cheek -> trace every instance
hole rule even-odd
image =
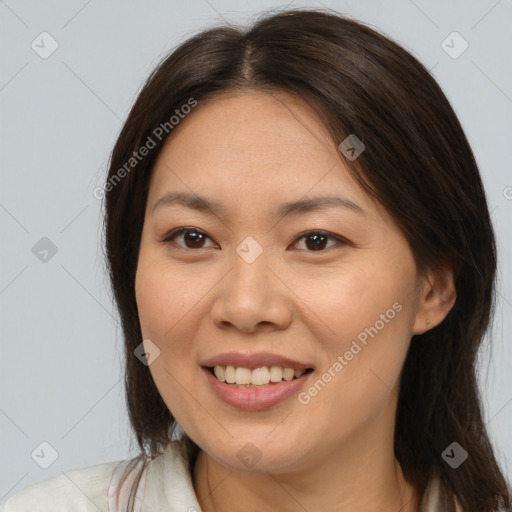
[[[194,316],[191,311],[198,298],[189,291],[191,284],[187,287],[187,279],[174,269],[167,268],[160,262],[140,259],[135,282],[136,299],[143,339],[149,338],[160,349],[160,355],[149,365],[149,370],[160,395],[171,413],[179,422],[187,424],[187,419],[191,413],[184,387],[193,393],[192,387],[194,383],[187,380],[193,371],[193,355],[192,348],[188,340],[192,331],[190,322],[194,322]]]
[[[397,386],[409,343],[409,325],[407,308],[402,302],[403,298],[393,301],[397,295],[390,294],[387,296],[371,297],[371,302],[358,299],[349,300],[350,294],[342,303],[343,308],[337,317],[332,318],[331,327],[337,334],[324,341],[323,350],[325,357],[317,378],[300,398],[302,403],[309,403],[309,417],[331,433],[332,437],[341,439],[348,438],[383,414],[392,414],[393,409],[392,405],[397,395]]]
[[[136,298],[139,317],[143,338],[149,338],[154,341],[160,346],[163,332],[168,318],[164,312],[169,309],[165,295],[165,287],[154,278],[154,274],[145,272],[136,282]]]
[[[322,273],[311,276],[303,275],[301,279],[295,281],[294,291],[304,305],[303,316],[311,319],[312,324],[318,325],[316,334],[317,341],[325,343],[338,351],[343,349],[362,332],[377,324],[377,331],[390,331],[390,325],[399,323],[405,315],[402,311],[404,307],[404,301],[413,285],[413,273],[404,268],[401,273],[390,272],[386,265],[378,266],[361,263],[347,265],[342,268],[334,268],[327,273],[323,268]],[[320,336],[320,329],[324,332],[326,336]],[[364,333],[361,337],[364,342]]]
[[[147,254],[140,258],[135,281],[136,300],[143,338],[148,338],[157,345],[162,355],[149,366],[157,385],[165,393],[167,388],[179,386],[171,376],[179,376],[180,381],[190,380],[190,376],[196,368],[198,357],[196,353],[197,348],[194,344],[195,334],[200,324],[200,318],[206,314],[203,309],[208,291],[213,285],[201,276],[205,273],[189,268],[179,268],[175,265],[170,265],[157,254]]]
[[[199,291],[195,290],[196,282],[185,274],[158,261],[152,261],[148,260],[139,262],[135,283],[137,305],[142,331],[144,337],[159,339],[162,343],[167,339],[174,336],[174,332],[179,328],[179,324],[184,321],[197,302]]]
[[[317,283],[314,289],[319,291],[309,295],[309,300],[304,300],[321,321],[320,328],[326,335],[315,337],[322,346],[322,368],[317,389],[329,388],[324,398],[336,408],[350,410],[354,417],[362,413],[361,405],[365,403],[366,410],[378,410],[389,397],[390,391],[398,380],[411,338],[411,318],[414,312],[412,301],[415,278],[415,266],[404,259],[402,268],[392,268],[383,261],[379,267],[361,264],[353,265],[344,272],[333,273]],[[305,289],[299,293],[305,294]]]

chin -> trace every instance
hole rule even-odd
[[[297,453],[298,446],[289,439],[268,440],[264,438],[268,431],[264,435],[257,437],[246,436],[242,438],[226,438],[223,443],[216,442],[206,443],[204,451],[220,464],[234,471],[255,473],[262,472],[280,473],[285,472],[297,467],[301,454]]]

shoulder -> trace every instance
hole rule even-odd
[[[55,512],[72,510],[76,512],[108,511],[108,491],[115,469],[125,461],[115,461],[62,472],[60,475],[38,482],[31,484],[12,495],[5,503],[0,512]]]

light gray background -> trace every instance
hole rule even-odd
[[[93,189],[102,184],[111,148],[144,79],[164,54],[199,29],[224,21],[245,22],[266,8],[285,7],[289,2],[223,0],[157,1],[86,0],[46,1],[0,0],[1,73],[0,77],[1,161],[0,214],[1,244],[0,305],[1,316],[0,401],[0,502],[24,486],[67,470],[133,456],[122,384],[122,338],[103,266],[101,242],[101,202],[93,197]],[[512,347],[510,341],[512,330],[511,216],[512,212],[511,137],[512,133],[511,0],[452,1],[396,0],[392,2],[349,0],[328,2],[290,3],[290,7],[330,7],[378,28],[414,53],[434,74],[457,112],[475,153],[487,189],[498,238],[502,266],[492,352],[483,351],[481,381],[489,429],[503,464],[512,467]],[[30,46],[44,30],[50,33],[60,46],[51,56],[44,60]],[[440,44],[455,30],[469,43],[468,49],[457,58],[450,57]],[[45,441],[58,452],[58,458],[45,470],[30,455]],[[43,263],[31,250],[42,237],[50,238],[58,252]],[[44,457],[33,457],[40,462],[50,462],[51,450],[43,447]],[[448,41],[452,53],[462,48],[460,40]]]

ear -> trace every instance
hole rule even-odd
[[[443,266],[432,270],[428,270],[421,287],[413,330],[413,334],[421,334],[438,325],[442,322],[454,305],[456,298],[455,280],[453,268],[447,266]]]

